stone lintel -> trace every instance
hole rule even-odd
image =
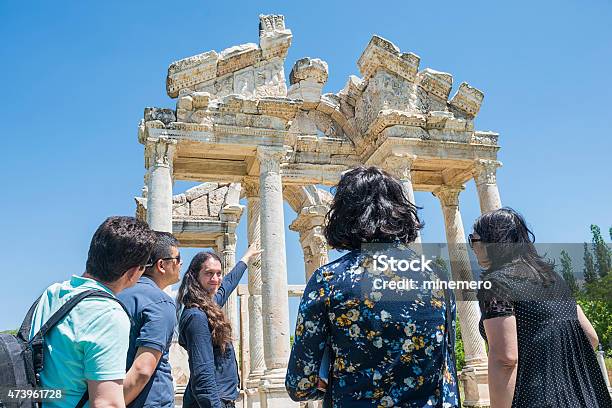
[[[300,106],[300,102],[286,98],[276,97],[265,97],[257,100],[257,107],[259,114],[282,118],[288,121],[294,118]]]
[[[391,109],[383,109],[378,114],[375,120],[371,123],[367,132],[368,135],[376,136],[386,128],[391,126],[400,125],[405,126],[422,127],[426,127],[426,118],[424,114],[402,111]]]
[[[175,98],[178,96],[181,89],[187,88],[214,78],[217,76],[217,65],[219,56],[216,51],[212,50],[190,57],[173,62],[169,67],[166,83],[167,93],[170,97]]]
[[[498,142],[499,134],[494,132],[484,131],[475,131],[472,136],[470,143],[475,144],[498,146]]]
[[[411,82],[415,81],[420,61],[420,57],[412,53],[401,53],[398,47],[391,42],[381,37],[375,35],[371,39],[366,48],[360,57],[357,63],[360,72],[365,80],[369,79],[375,74],[377,70],[383,68]]]
[[[240,45],[231,47],[224,50],[219,54],[219,59],[217,65],[216,77],[220,77],[230,73],[235,72],[246,67],[254,65],[260,61],[261,57],[261,51],[255,43],[247,43]]]
[[[415,154],[425,162],[430,162],[432,170],[439,164],[439,170],[448,167],[455,167],[467,170],[471,168],[475,160],[481,159],[496,160],[499,146],[494,146],[456,142],[448,140],[433,140],[420,137],[421,133],[428,134],[424,129],[406,126],[394,126],[384,130],[381,134],[385,140],[369,156],[360,158],[365,165],[375,165],[382,162],[384,158],[392,154]],[[471,132],[464,132],[468,137]]]
[[[166,82],[167,93],[170,97],[175,98],[184,93],[190,93],[197,86],[236,72],[248,67],[257,67],[260,63],[278,58],[284,59],[291,44],[292,35],[290,30],[285,28],[283,15],[260,15],[260,33],[259,44],[249,43],[230,47],[218,53],[214,50],[209,51],[173,62],[169,67]]]

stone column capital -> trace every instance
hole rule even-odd
[[[162,166],[167,167],[172,167],[177,141],[176,139],[162,138],[147,138],[145,146],[145,166],[148,170],[151,166],[158,167]]]
[[[411,180],[411,172],[412,166],[417,157],[417,156],[412,154],[406,153],[394,153],[387,157],[384,162],[386,164],[385,169],[389,171],[393,175],[401,180]]]
[[[234,232],[237,226],[244,209],[244,205],[225,205],[221,210],[219,214],[221,221],[227,223],[229,228],[228,232]]]
[[[302,208],[296,219],[289,225],[289,229],[300,233],[304,233],[309,230],[314,228],[324,226],[325,217],[329,209],[328,205],[313,205]]]
[[[494,160],[477,159],[474,164],[473,174],[476,182],[476,184],[496,184],[496,172],[497,168],[502,166],[501,162]]]
[[[443,207],[458,207],[459,203],[459,195],[462,190],[464,190],[464,186],[448,186],[444,185],[436,189],[433,193],[440,201]]]
[[[237,239],[237,235],[234,233],[223,233],[222,235],[218,236],[216,240],[216,244],[218,252],[223,253],[235,253],[236,249]]]
[[[259,146],[257,149],[257,157],[259,161],[261,173],[271,173],[269,172],[280,173],[280,165],[285,157],[286,153],[284,148],[275,148]]]
[[[247,198],[248,199],[259,199],[259,179],[256,177],[252,177],[246,176],[248,177],[244,177],[241,184]]]
[[[328,251],[328,247],[327,242],[323,234],[317,233],[310,236],[305,242],[304,247],[308,246],[309,248],[314,249],[313,253],[319,253]]]

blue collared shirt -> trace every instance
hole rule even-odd
[[[124,303],[133,321],[126,364],[127,371],[133,363],[138,347],[152,348],[161,352],[162,356],[154,374],[141,393],[129,406],[130,408],[153,407],[174,408],[174,394],[173,381],[169,361],[169,351],[176,324],[176,309],[174,300],[167,294],[148,276],[142,276],[134,286],[125,290],[118,294],[118,298]]]

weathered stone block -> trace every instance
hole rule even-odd
[[[228,187],[227,193],[225,199],[225,205],[239,205],[240,196],[241,192],[241,185],[238,183],[231,183]]]
[[[176,114],[178,123],[179,122],[186,122],[189,120],[190,114],[191,112],[187,110],[183,109],[177,109]]]
[[[224,204],[226,193],[227,195],[228,187],[226,186],[222,187],[216,189],[208,194],[209,214],[212,216],[218,216],[220,211]]]
[[[251,68],[247,68],[245,69],[234,73],[233,86],[233,91],[234,93],[248,97],[253,95],[255,90],[254,70]]]
[[[292,35],[291,31],[285,27],[284,16],[280,15],[260,15],[259,36],[259,44],[262,51],[262,57],[265,59],[270,59],[276,57],[284,58],[291,43]]]
[[[450,93],[452,87],[453,81],[452,75],[447,73],[437,71],[427,68],[417,74],[417,83],[429,93],[437,97],[446,101]]]
[[[420,58],[416,54],[410,53],[401,53],[398,47],[391,42],[381,37],[374,35],[357,62],[358,67],[365,80],[373,76],[378,70],[382,68],[406,79],[411,82],[415,80],[418,69]]]
[[[144,119],[146,122],[149,121],[159,120],[166,125],[172,122],[176,121],[176,118],[174,110],[165,108],[148,107],[144,109]]]
[[[285,79],[283,62],[280,58],[276,58],[262,65],[257,65],[254,71],[255,89],[255,97],[271,97],[286,96],[287,90]]]
[[[470,116],[476,116],[484,98],[483,92],[469,85],[465,82],[463,82],[451,100],[450,105],[460,110],[465,112]]]
[[[208,106],[209,101],[210,97],[210,94],[206,92],[195,92],[191,94],[192,102],[192,109],[206,109]]]
[[[320,101],[323,85],[310,78],[309,79],[303,80],[290,86],[287,93],[287,97],[291,99],[302,100],[305,108],[315,108]]]
[[[173,217],[185,217],[190,215],[190,206],[188,202],[183,202],[185,203],[181,203],[173,204]]]
[[[198,198],[212,191],[218,187],[218,184],[213,182],[206,182],[194,187],[189,189],[184,193],[186,197],[187,201],[193,201]]]
[[[204,195],[190,202],[190,215],[197,216],[209,216],[208,197],[207,195]]]
[[[177,105],[177,109],[193,110],[193,99],[191,96],[187,95],[188,96],[183,96],[178,99]]]
[[[179,204],[186,203],[187,201],[186,195],[184,193],[180,193],[182,194],[174,195],[172,199],[173,204]]]
[[[305,58],[300,59],[295,62],[289,77],[290,83],[292,85],[304,80],[310,79],[318,83],[323,84],[327,82],[328,76],[328,64],[322,59],[305,57]]]

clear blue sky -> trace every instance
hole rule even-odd
[[[164,2],[0,2],[0,52],[2,87],[3,153],[0,165],[3,193],[0,201],[2,262],[0,293],[0,330],[17,327],[30,304],[48,284],[82,273],[90,238],[96,227],[108,215],[134,213],[133,197],[140,194],[143,181],[143,146],[137,142],[136,130],[145,106],[175,107],[165,92],[165,73],[170,62],[205,51],[258,40],[258,14],[283,13],[294,37],[286,63],[286,74],[296,59],[306,56],[326,59],[331,73],[325,91],[338,92],[351,74],[358,74],[356,62],[373,33],[389,39],[403,50],[419,54],[422,66],[453,73],[456,88],[463,80],[484,91],[485,97],[475,128],[500,132],[502,169],[497,174],[503,203],[523,212],[540,242],[589,242],[589,224],[597,223],[606,231],[612,225],[610,164],[612,160],[612,5],[605,0],[577,1],[552,0],[504,2],[401,2],[326,1],[322,2],[208,2],[204,1]],[[426,242],[445,241],[440,205],[427,193],[415,195],[427,225],[423,235]],[[287,231],[288,282],[303,283],[303,270],[297,234]],[[474,184],[470,182],[460,200],[466,232],[479,211]],[[240,224],[239,254],[246,248],[245,223]],[[293,211],[286,206],[286,224],[294,219]],[[187,185],[176,183],[177,194]],[[188,262],[194,252],[185,250]]]

